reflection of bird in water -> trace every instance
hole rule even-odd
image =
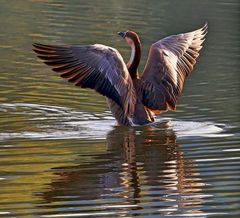
[[[155,210],[157,207],[158,214],[164,214],[178,211],[178,208],[185,208],[182,212],[200,211],[202,201],[197,194],[201,193],[201,183],[199,183],[200,178],[196,172],[195,164],[190,159],[184,159],[183,153],[176,142],[176,136],[173,131],[164,128],[156,130],[153,126],[145,126],[132,129],[117,127],[108,133],[107,138],[107,150],[105,153],[89,155],[89,160],[79,165],[55,168],[52,170],[57,177],[48,185],[49,189],[43,191],[43,199],[45,203],[49,203],[69,199],[74,195],[73,201],[77,201],[83,206],[85,211],[91,210],[95,203],[99,204],[103,203],[103,208],[107,209],[108,201],[112,208],[115,204],[119,205],[119,202],[127,207],[120,208],[120,210],[135,210],[133,211],[143,210],[146,206]],[[194,200],[194,204],[190,203]],[[188,196],[185,199],[184,195]]]
[[[34,50],[38,55],[38,57],[44,60],[47,65],[52,66],[54,71],[60,73],[62,78],[67,78],[69,82],[72,82],[81,87],[94,89],[101,94],[107,97],[110,109],[120,125],[143,125],[154,121],[153,115],[169,110],[175,110],[178,99],[182,91],[185,79],[192,71],[206,35],[208,27],[206,23],[202,28],[188,33],[170,36],[158,41],[151,46],[146,64],[141,77],[139,77],[138,71],[138,67],[141,57],[141,42],[136,32],[128,31],[119,33],[131,48],[131,56],[129,62],[125,64],[121,55],[116,49],[99,44],[91,45],[57,46],[53,46],[38,44],[33,44]]]

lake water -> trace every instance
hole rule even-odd
[[[179,1],[144,0],[134,1],[111,1],[15,0],[9,1],[1,0],[0,5],[0,81],[0,217],[169,217],[238,217],[240,213],[240,150],[239,59],[240,55],[239,0],[202,1],[191,0]],[[145,62],[149,46],[159,39],[169,35],[193,30],[203,25],[206,20],[209,24],[209,33],[193,74],[188,78],[176,112],[168,112],[157,118],[157,122],[150,126],[130,128],[124,127],[115,127],[115,122],[106,104],[105,98],[90,90],[83,90],[66,83],[39,61],[31,50],[31,43],[36,42],[51,44],[87,44],[102,43],[117,48],[127,61],[131,52],[116,32],[130,29],[138,32],[142,40],[143,48],[142,69]]]

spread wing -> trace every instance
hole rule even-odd
[[[84,88],[88,88],[95,89],[96,91],[112,100],[123,110],[125,115],[130,116],[133,114],[136,97],[132,81],[122,57],[116,49],[99,44],[91,45],[87,45],[79,46],[81,45],[67,46],[53,46],[34,43],[33,45],[33,49],[38,55],[40,59],[44,60],[44,63],[52,67],[52,70],[60,74],[60,76],[75,84],[77,86]]]
[[[182,91],[184,82],[187,76],[191,73],[196,62],[196,60],[202,47],[202,43],[204,42],[208,27],[206,23],[203,27],[197,30],[187,33],[175,35],[170,36],[158,41],[151,46],[149,53],[147,62],[145,66],[141,80],[142,100],[143,104],[154,112],[159,113],[166,110],[175,110],[177,101]]]

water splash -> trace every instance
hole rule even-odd
[[[89,140],[94,139],[105,139],[107,133],[113,129],[116,123],[110,112],[107,111],[101,115],[92,113],[92,114],[84,112],[78,112],[71,108],[54,106],[36,104],[20,103],[13,104],[0,104],[0,110],[7,115],[4,117],[13,116],[22,118],[18,122],[30,123],[35,131],[20,131],[0,132],[0,140],[3,140],[19,138],[40,139],[85,139]],[[157,134],[158,131],[166,131],[173,130],[178,137],[225,137],[233,135],[226,133],[228,127],[223,124],[217,124],[209,122],[198,122],[192,121],[174,120],[170,118],[166,118],[162,119],[157,119],[156,122],[148,126]],[[141,127],[131,127],[137,129],[141,135]]]

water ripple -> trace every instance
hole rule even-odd
[[[13,138],[50,139],[68,139],[72,138],[85,139],[106,139],[106,133],[113,129],[115,122],[109,111],[105,112],[102,114],[94,113],[96,114],[91,114],[83,112],[77,112],[70,108],[35,104],[19,103],[14,104],[1,104],[0,109],[6,114],[5,117],[12,117],[20,122],[19,126],[21,126],[24,121],[32,124],[39,131],[4,132],[0,132],[0,139],[4,140]],[[222,124],[215,124],[208,122],[200,122],[173,120],[165,118],[164,120],[158,120],[153,124],[149,126],[155,131],[173,130],[179,138],[182,137],[226,137],[233,135],[225,133],[226,127]],[[3,125],[4,121],[2,121]]]

